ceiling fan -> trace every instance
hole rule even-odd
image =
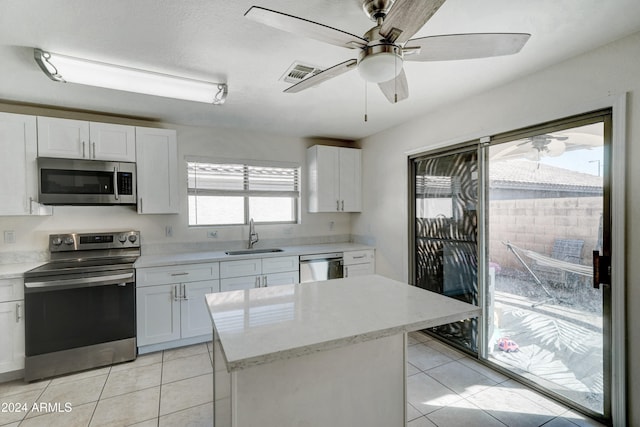
[[[366,15],[377,24],[361,37],[326,25],[284,13],[256,6],[251,7],[245,14],[247,18],[282,30],[346,48],[360,50],[358,58],[348,60],[326,69],[288,88],[283,92],[290,93],[298,92],[357,68],[361,75],[366,81],[376,83],[390,102],[395,103],[408,97],[408,84],[403,68],[404,61],[433,61],[471,59],[514,54],[520,51],[531,35],[524,33],[477,33],[442,35],[411,39],[439,9],[446,0],[360,0]]]

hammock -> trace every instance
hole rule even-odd
[[[510,250],[516,249],[528,257],[536,261],[540,265],[559,269],[565,271],[589,277],[593,277],[593,267],[588,265],[582,265],[560,260],[550,257],[541,254],[533,251],[521,248],[508,242],[503,242]]]

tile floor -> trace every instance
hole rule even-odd
[[[200,344],[193,346],[145,355],[132,362],[29,384],[19,381],[0,384],[0,425],[27,427],[62,426],[211,426],[213,414],[211,344]],[[408,359],[408,427],[506,426],[543,426],[554,427],[597,426],[600,425],[551,401],[421,333],[412,333],[409,338]],[[49,407],[39,407],[40,403],[48,403]]]

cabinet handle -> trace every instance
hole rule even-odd
[[[182,272],[180,273],[171,273],[172,278],[173,277],[178,276],[182,276],[190,274],[187,272]]]
[[[22,316],[20,315],[20,311],[21,305],[22,304],[18,303],[16,305],[16,323],[19,323]]]
[[[84,159],[86,157],[85,150],[85,141],[82,141],[82,155]]]
[[[141,197],[139,200],[139,213],[144,213],[143,208],[143,200]]]
[[[190,299],[187,296],[186,289],[186,285],[184,284],[182,284],[182,297],[181,299],[186,301],[186,300]]]
[[[348,266],[344,266],[344,276],[345,278],[348,277]]]
[[[366,255],[361,255],[359,256],[354,256],[351,258],[356,259],[362,259],[366,257]]]
[[[344,211],[344,200],[342,200],[341,203],[341,210]]]
[[[173,299],[174,301],[178,301],[179,300],[178,289],[178,285],[174,285],[173,292]]]
[[[256,276],[255,281],[255,288],[259,288],[260,286],[260,277],[258,276]]]
[[[339,211],[340,209],[340,201],[338,200],[336,200],[336,210]]]
[[[29,197],[29,214],[32,215],[33,215],[33,198],[31,197]]]
[[[267,276],[263,276],[264,281],[264,285],[262,286],[266,287],[268,286],[267,283]]]
[[[93,157],[95,160],[96,156],[96,143],[94,142],[92,143],[93,147]]]

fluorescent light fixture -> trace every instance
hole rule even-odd
[[[35,48],[34,52],[35,60],[46,75],[55,81],[75,83],[112,89],[213,104],[218,105],[225,103],[228,90],[226,83],[215,83],[185,78],[89,60],[48,52]]]

